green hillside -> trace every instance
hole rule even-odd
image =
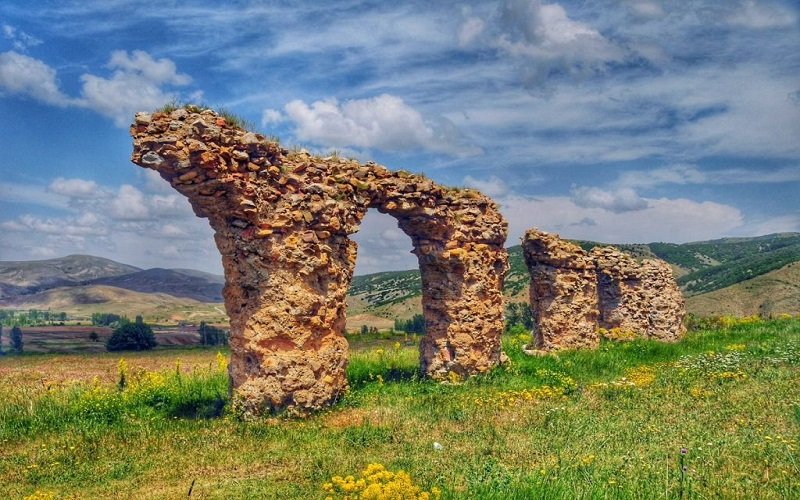
[[[687,296],[694,296],[722,289],[771,272],[800,260],[800,233],[781,233],[751,238],[730,238],[681,244],[655,242],[647,244],[611,244],[577,240],[573,241],[587,251],[597,246],[613,246],[637,258],[660,258],[672,265],[679,284]],[[399,303],[421,295],[421,283],[418,269],[371,274],[354,278],[350,294],[364,301],[371,308]],[[505,281],[505,294],[511,298],[527,291],[529,277],[524,261],[521,247],[518,245],[508,248],[510,268]]]

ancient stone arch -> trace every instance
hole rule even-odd
[[[399,227],[410,236],[422,276],[423,308],[427,329],[420,348],[421,371],[434,379],[482,373],[500,363],[500,338],[503,328],[503,280],[507,267],[506,240],[507,224],[492,200],[475,191],[443,188],[425,177],[337,157],[318,158],[303,151],[289,151],[262,136],[231,126],[213,111],[178,109],[169,113],[137,114],[130,131],[134,140],[133,163],[155,170],[189,200],[197,216],[209,219],[227,278],[223,294],[231,325],[231,378],[234,404],[247,413],[256,415],[284,410],[303,412],[331,404],[347,389],[348,344],[342,335],[345,324],[345,300],[355,264],[356,244],[347,236],[355,232],[369,207],[397,218]]]

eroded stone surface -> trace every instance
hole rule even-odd
[[[534,325],[534,349],[547,351],[574,348],[595,348],[599,342],[597,331],[598,310],[595,265],[591,258],[579,247],[561,239],[556,235],[530,228],[525,234],[522,241],[524,257],[531,276],[530,302]]]
[[[599,341],[597,333],[598,328],[621,331],[625,336],[651,338],[663,341],[677,341],[685,332],[683,318],[685,314],[684,300],[668,264],[661,260],[647,259],[641,262],[611,247],[596,247],[588,254],[578,246],[562,240],[556,235],[533,229],[527,231],[523,239],[524,256],[531,276],[530,300],[534,326],[534,349],[546,351],[570,348],[596,347]]]
[[[668,264],[662,260],[648,259],[638,262],[630,256],[610,247],[592,249],[591,255],[597,267],[599,315],[599,326],[608,330],[616,328],[624,332],[630,332],[636,336],[666,341],[675,341],[680,339],[686,331],[682,321],[685,314],[685,302]]]
[[[257,134],[233,128],[212,111],[191,112],[181,108],[171,113],[137,114],[130,131],[134,139],[133,163],[158,171],[173,187],[188,198],[196,214],[210,221],[227,279],[223,294],[231,323],[231,377],[234,402],[247,414],[262,414],[287,409],[300,412],[316,409],[335,401],[346,389],[347,343],[342,335],[345,324],[345,299],[355,263],[357,245],[347,237],[356,231],[368,207],[395,216],[401,229],[409,235],[419,261],[423,286],[423,307],[427,328],[420,352],[422,372],[434,378],[446,378],[450,372],[463,376],[486,371],[499,363],[503,313],[502,283],[508,265],[504,244],[508,226],[492,201],[476,191],[446,189],[423,177],[337,157],[317,158],[303,151],[291,152]]]

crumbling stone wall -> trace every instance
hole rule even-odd
[[[678,341],[685,333],[683,322],[685,311],[684,300],[668,264],[659,260],[647,259],[640,262],[611,247],[596,247],[588,254],[579,247],[548,233],[532,229],[527,231],[523,239],[523,252],[531,277],[530,300],[534,325],[534,348],[545,351],[569,348],[594,347],[598,345],[597,329],[602,328],[609,330],[617,329],[633,336],[666,341]]]
[[[581,248],[558,237],[534,228],[527,231],[522,239],[523,253],[531,277],[530,292],[530,304],[534,322],[533,339],[533,349],[545,351],[574,348],[595,348],[599,343],[597,332],[598,309],[595,264]]]
[[[597,267],[599,316],[599,326],[609,330],[615,328],[643,337],[666,341],[677,341],[686,333],[683,318],[685,314],[685,302],[668,264],[662,260],[648,259],[638,262],[631,257],[611,247],[595,247],[591,253]]]
[[[288,409],[300,413],[322,407],[336,400],[346,389],[347,343],[342,335],[345,325],[345,300],[356,260],[356,244],[347,236],[355,232],[369,207],[396,217],[399,227],[410,236],[422,275],[424,313],[427,329],[420,348],[421,369],[425,375],[441,380],[453,372],[462,377],[488,370],[500,362],[500,337],[503,327],[502,283],[508,265],[504,244],[508,227],[493,201],[475,191],[447,189],[421,176],[336,157],[319,158],[302,151],[288,151],[263,136],[238,129],[213,112],[178,109],[169,113],[137,114],[130,131],[134,140],[133,163],[155,170],[189,200],[197,216],[209,219],[222,260],[226,279],[223,295],[231,323],[231,378],[234,404],[247,414],[266,414]]]

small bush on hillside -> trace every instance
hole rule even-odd
[[[23,352],[23,346],[22,331],[19,326],[14,326],[11,331],[10,336],[11,347],[14,352],[19,353]]]
[[[115,330],[107,342],[105,347],[109,351],[120,351],[131,350],[136,351],[149,350],[156,346],[157,342],[150,326],[144,323],[141,316],[137,316],[134,323],[127,323],[120,326]]]

